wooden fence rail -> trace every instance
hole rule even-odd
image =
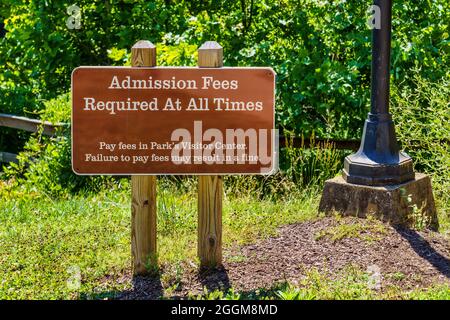
[[[9,163],[11,162],[16,163],[18,162],[17,157],[17,155],[12,153],[4,152],[0,152],[0,163]]]
[[[30,132],[38,132],[43,126],[43,134],[49,136],[55,136],[58,128],[64,127],[68,127],[69,123],[61,123],[55,124],[35,119],[31,119],[26,117],[0,113],[0,127],[7,127]],[[320,147],[331,143],[335,149],[342,150],[350,150],[357,151],[360,145],[360,140],[344,139],[335,139],[313,138],[315,139],[296,137],[291,138],[281,135],[279,138],[279,145],[281,149],[287,144],[294,148],[308,148],[312,146],[316,146]],[[0,152],[0,163],[5,162],[17,162],[15,153]],[[450,144],[450,139],[444,140],[440,142]],[[420,145],[419,141],[413,145]]]
[[[31,132],[38,132],[42,127],[44,135],[52,136],[56,135],[56,131],[58,127],[68,126],[69,125],[64,123],[54,124],[36,119],[32,119],[20,116],[13,115],[0,113],[0,127],[7,127],[26,131]]]
[[[58,128],[62,127],[66,127],[69,125],[65,123],[52,124],[52,123],[39,120],[35,119],[31,119],[26,117],[0,113],[0,127],[6,127],[15,129],[22,130],[29,132],[37,132],[42,129],[42,134],[49,136],[55,136]],[[0,151],[0,163],[11,163],[9,162],[18,163],[17,155],[13,153],[5,152]]]

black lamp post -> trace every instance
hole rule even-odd
[[[374,28],[372,34],[372,79],[371,102],[371,110],[365,123],[360,149],[354,154],[347,157],[344,163],[343,178],[350,183],[375,186],[400,184],[414,179],[412,159],[406,153],[400,152],[395,133],[395,129],[389,109],[390,62],[391,48],[391,34],[392,0],[374,0],[374,4],[381,8],[381,29]]]

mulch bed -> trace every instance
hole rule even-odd
[[[369,242],[363,237],[344,238],[335,242],[326,237],[317,239],[319,233],[342,223],[333,218],[323,218],[318,220],[285,226],[279,229],[278,236],[261,240],[254,244],[226,249],[224,253],[224,269],[211,272],[198,272],[194,266],[188,266],[184,269],[178,289],[173,292],[174,298],[182,298],[190,294],[202,294],[205,287],[211,290],[232,288],[236,291],[250,291],[262,288],[271,288],[277,283],[286,281],[295,283],[303,278],[306,270],[313,268],[332,274],[350,265],[354,265],[364,270],[372,266],[378,267],[382,275],[381,290],[391,285],[399,286],[403,289],[425,288],[433,284],[450,284],[450,241],[442,235],[431,231],[416,231],[384,225],[385,233],[373,235],[378,239]],[[119,281],[131,282],[133,289],[117,294],[118,299],[155,299],[162,295],[164,287],[171,283],[163,285],[160,279],[139,277],[132,279],[131,274],[124,274]],[[358,223],[359,218],[344,218],[344,223]],[[388,275],[403,273],[401,281]],[[365,236],[370,236],[371,231],[369,230]]]

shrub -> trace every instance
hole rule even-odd
[[[322,137],[358,137],[368,109],[370,69],[370,32],[366,27],[366,9],[372,2],[342,1],[285,0],[201,1],[167,1],[163,0],[145,1],[96,1],[80,0],[76,2],[82,11],[82,27],[78,30],[71,30],[66,27],[68,2],[63,1],[35,0],[5,1],[0,13],[5,15],[6,36],[0,40],[0,84],[4,94],[0,102],[0,110],[19,114],[44,108],[41,101],[53,98],[69,90],[71,70],[80,65],[122,65],[133,43],[139,39],[148,39],[162,47],[159,64],[194,64],[193,50],[206,40],[215,40],[223,44],[225,65],[260,65],[273,66],[277,73],[278,103],[278,125],[308,136],[313,132]],[[424,78],[434,80],[444,75],[450,63],[448,24],[450,20],[447,0],[394,2],[393,73],[395,82],[406,80],[412,66],[421,65]],[[183,50],[165,50],[171,46],[184,46]]]
[[[414,70],[409,80],[397,87],[392,87],[392,111],[396,127],[397,136],[404,150],[412,157],[416,171],[428,173],[432,175],[435,194],[442,202],[450,217],[450,99],[450,77],[443,78],[435,83],[423,77],[420,70]]]
[[[129,63],[130,48],[137,39],[149,39],[158,46],[158,65],[196,65],[195,49],[206,40],[216,40],[224,46],[224,64],[234,66],[262,65],[273,66],[277,74],[277,127],[307,137],[314,133],[319,137],[359,138],[368,109],[370,89],[370,32],[366,27],[366,9],[370,2],[343,1],[284,0],[202,1],[93,1],[81,0],[76,2],[82,10],[82,29],[70,30],[66,27],[67,3],[63,1],[35,0],[3,1],[0,13],[5,19],[6,36],[0,40],[0,112],[20,114],[34,113],[53,121],[69,121],[70,109],[65,101],[51,99],[69,90],[71,70],[80,65],[121,65]],[[429,127],[434,135],[449,135],[444,126],[439,126],[437,120],[446,118],[446,83],[431,84],[443,77],[449,77],[450,47],[448,28],[450,19],[447,0],[394,2],[392,65],[393,103],[399,125],[399,137],[407,151],[413,155],[418,169],[428,172],[445,172],[448,159],[446,147],[430,141]],[[37,171],[54,172],[76,190],[80,181],[95,181],[90,179],[72,178],[69,163],[70,140],[67,131],[59,138],[46,138],[36,134],[27,144],[26,151],[21,157],[48,158],[44,161],[25,164],[26,159],[21,159],[22,167],[14,169],[30,179],[46,179],[45,174],[39,178]],[[286,148],[283,152],[282,168],[295,184],[306,184],[315,179],[319,182],[337,172],[341,155],[333,151],[302,150],[290,151]],[[30,135],[2,129],[0,136],[0,151],[14,151],[19,149]],[[432,104],[429,115],[423,112],[406,117],[412,109],[406,107],[411,103],[421,104],[425,102]],[[417,150],[407,135],[430,144],[429,152],[424,144]],[[418,86],[411,69],[419,67],[422,85]],[[264,183],[270,190],[278,185],[265,178]],[[435,181],[444,184],[444,178],[434,175]],[[433,87],[436,92],[429,92],[425,84]],[[51,164],[51,154],[58,160]],[[440,115],[433,120],[431,115]]]
[[[25,189],[29,192],[38,192],[52,196],[64,196],[67,192],[90,191],[97,191],[105,187],[111,186],[115,181],[113,178],[104,176],[92,177],[77,176],[72,172],[71,163],[71,147],[70,126],[63,126],[57,130],[57,135],[54,137],[46,137],[40,132],[32,135],[25,145],[24,150],[18,156],[18,164],[11,163],[5,170],[5,178],[14,178],[13,182],[15,185]],[[63,94],[55,99],[44,102],[45,109],[41,113],[41,118],[52,123],[70,123],[71,107],[70,94]]]
[[[44,102],[44,109],[39,112],[41,119],[55,124],[62,123],[68,125],[59,127],[55,137],[46,137],[39,132],[32,135],[26,143],[23,151],[18,156],[19,164],[11,164],[5,170],[6,178],[14,178],[15,183],[30,191],[38,191],[53,196],[64,196],[67,192],[90,191],[96,191],[103,187],[108,186],[120,180],[110,177],[84,177],[75,175],[72,171],[71,164],[71,142],[70,131],[71,103],[70,94],[63,94],[54,99]],[[290,193],[294,190],[315,185],[320,185],[324,180],[332,177],[338,173],[342,165],[343,158],[348,152],[336,150],[332,144],[318,145],[312,138],[310,142],[311,147],[294,148],[290,139],[281,147],[280,162],[281,171],[273,176],[225,176],[225,184],[227,191],[231,194],[240,194],[243,190],[247,190],[262,198],[282,196]],[[168,184],[183,191],[195,189],[196,179],[174,176],[176,177],[164,177],[160,180],[161,185]]]

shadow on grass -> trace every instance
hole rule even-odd
[[[171,299],[182,299],[186,297],[176,295],[177,291],[175,291],[173,296],[164,297],[164,289],[161,280],[161,273],[158,272],[148,276],[134,276],[132,280],[132,288],[128,290],[106,291],[94,293],[82,294],[79,299],[86,300],[100,300],[104,299],[125,300],[156,300],[168,298]],[[227,293],[231,288],[227,270],[221,267],[222,268],[210,269],[202,269],[198,270],[197,275],[199,281],[207,292],[220,291]]]
[[[408,241],[414,251],[421,257],[426,260],[437,270],[443,275],[448,278],[450,278],[450,260],[446,257],[442,255],[433,248],[428,241],[423,238],[419,233],[413,230],[398,226],[394,228],[404,239]]]
[[[280,290],[285,290],[289,286],[287,282],[278,283],[270,288],[261,288],[253,290],[235,292],[233,289],[226,269],[222,267],[218,268],[208,269],[200,269],[197,276],[205,291],[200,295],[194,298],[209,299],[209,300],[220,299],[245,300],[259,300],[269,298],[277,298],[276,292]],[[222,295],[217,294],[222,292]],[[214,293],[211,295],[208,293]],[[171,298],[177,298],[176,296]]]
[[[80,296],[80,299],[85,300],[101,300],[105,299],[120,300],[158,300],[162,298],[164,294],[164,291],[159,274],[148,276],[134,276],[132,280],[132,288],[128,290],[116,291],[107,291],[96,293],[84,294]]]
[[[229,278],[228,273],[226,269],[222,267],[218,268],[212,269],[201,269],[199,272],[199,279],[202,285],[208,292],[217,290],[222,291],[228,291],[231,287]]]

